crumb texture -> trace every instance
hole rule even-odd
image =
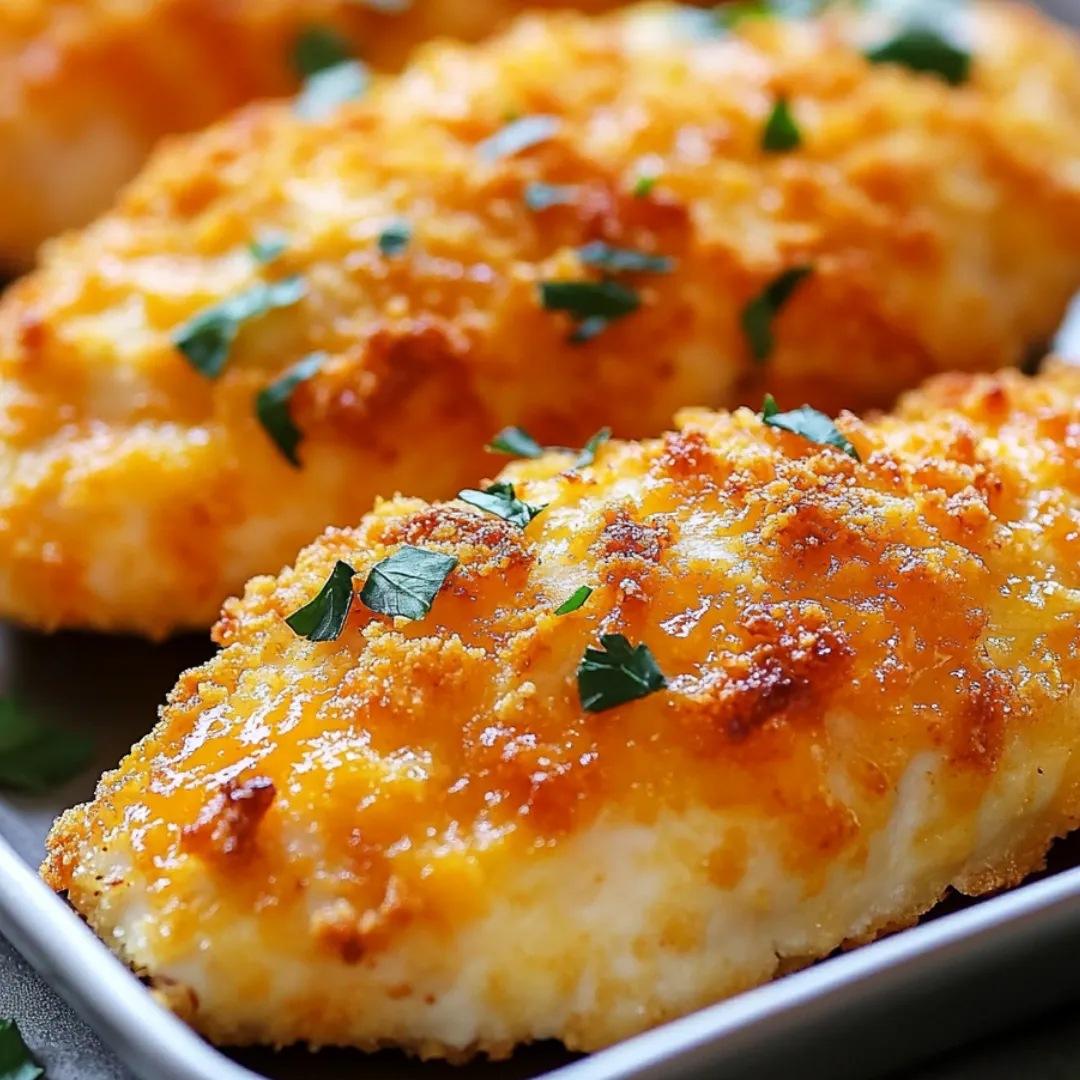
[[[330,530],[278,577],[255,578],[215,629],[222,652],[180,679],[155,730],[101,783],[95,801],[66,813],[52,833],[44,872],[118,954],[151,979],[195,1026],[217,1041],[403,1046],[422,1055],[504,1054],[521,1041],[554,1037],[591,1050],[913,921],[951,887],[974,894],[1018,883],[1080,815],[1080,765],[1074,752],[1080,663],[1080,450],[1080,371],[1058,367],[1032,380],[1015,373],[940,377],[877,421],[838,420],[863,461],[763,425],[752,412],[688,411],[663,439],[609,444],[580,471],[564,453],[510,466],[502,475],[525,501],[548,506],[524,530],[459,502],[385,501],[355,528]],[[293,634],[283,619],[315,595],[339,559],[355,567],[357,589],[375,562],[408,542],[458,558],[427,619],[395,622],[355,604],[339,640],[314,644]],[[575,671],[602,633],[648,646],[668,687],[600,714],[581,709]],[[576,613],[553,613],[582,584],[595,590]]]

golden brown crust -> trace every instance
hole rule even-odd
[[[1080,659],[1080,567],[1074,553],[1080,518],[1080,370],[1057,366],[1044,375],[945,376],[907,398],[895,414],[864,422],[846,414],[838,423],[862,460],[764,425],[753,413],[684,412],[677,432],[657,440],[604,446],[593,467],[573,471],[567,454],[514,464],[501,475],[527,503],[547,506],[525,531],[467,506],[392,499],[351,529],[330,530],[277,579],[258,578],[227,607],[216,633],[224,651],[181,678],[156,728],[102,784],[95,802],[65,814],[51,836],[44,873],[132,963],[168,977],[181,970],[201,1001],[190,1019],[213,1037],[424,1045],[457,1053],[552,1035],[591,1049],[854,943],[909,925],[950,887],[976,893],[1011,885],[1040,864],[1050,841],[1080,821],[1080,766],[1073,752]],[[356,569],[356,584],[404,542],[451,554],[459,560],[425,620],[394,622],[356,603],[339,640],[315,645],[295,636],[283,619],[314,596],[339,558]],[[222,778],[264,777],[277,790],[242,875],[183,847],[173,826],[204,814]],[[649,646],[668,688],[599,714],[583,711],[575,674],[585,649],[607,632]],[[285,970],[309,979],[257,1010],[234,1005],[238,979],[273,981]],[[419,997],[431,985],[454,1002],[458,1036],[448,1037]],[[237,974],[230,934],[257,910],[245,933],[267,951]],[[576,613],[557,617],[554,610],[582,583],[596,590]],[[625,871],[614,909],[602,908],[604,880]],[[120,883],[105,889],[97,879],[113,859],[124,866]],[[194,941],[209,941],[209,959],[191,962]],[[547,971],[529,949],[542,938]]]
[[[1080,59],[1074,40],[1021,7],[973,4],[974,77],[964,88],[863,58],[860,18],[839,12],[824,21],[747,20],[742,35],[687,38],[667,7],[595,20],[568,14],[523,19],[507,36],[480,47],[431,46],[407,73],[320,123],[303,122],[285,103],[254,106],[204,134],[164,149],[108,217],[52,247],[42,269],[13,288],[0,305],[0,430],[4,443],[0,506],[0,613],[39,627],[80,626],[157,634],[211,623],[221,600],[254,573],[276,570],[324,524],[355,522],[378,493],[446,497],[492,468],[481,446],[503,424],[521,423],[545,444],[578,445],[604,423],[626,438],[655,434],[682,404],[726,405],[772,389],[785,404],[881,404],[931,370],[1009,365],[1052,330],[1080,277],[1080,183],[1070,165],[1080,154]],[[599,278],[576,251],[596,239],[673,257],[675,272],[629,275],[643,306],[584,345],[569,344],[566,316],[540,308],[539,281]],[[224,376],[212,383],[193,370],[170,343],[176,328],[211,303],[295,272],[305,278],[306,297],[243,328]],[[303,471],[292,470],[254,418],[253,396],[279,374],[313,350],[328,353],[326,365],[294,395]],[[744,304],[780,272],[807,261],[816,267],[775,322],[776,346],[767,366],[754,365],[739,323]],[[476,148],[515,114],[557,116],[555,136],[517,155],[486,163]],[[760,151],[761,129],[777,93],[789,94],[806,146],[785,156]],[[523,199],[532,180],[579,187],[579,203],[533,213]],[[256,266],[246,244],[273,228],[289,235],[288,249],[270,266]],[[405,253],[381,256],[376,237],[398,217],[414,228]],[[635,179],[655,168],[661,177],[648,197],[634,197]]]
[[[42,241],[88,221],[107,206],[163,136],[199,129],[253,99],[291,94],[298,84],[289,58],[298,34],[310,26],[332,27],[342,34],[365,61],[380,70],[398,70],[416,44],[442,36],[474,41],[496,30],[525,8],[572,7],[597,13],[614,7],[616,0],[490,0],[414,0],[397,11],[351,0],[163,0],[6,0],[0,12],[0,161],[0,265],[26,266]]]

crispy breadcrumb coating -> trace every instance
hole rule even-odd
[[[602,446],[594,466],[575,470],[565,453],[510,466],[501,476],[524,502],[547,507],[524,529],[460,502],[385,501],[356,528],[330,530],[277,579],[260,577],[224,609],[216,658],[182,676],[156,728],[100,786],[96,801],[67,812],[51,834],[44,871],[111,947],[215,1041],[401,1046],[424,1055],[502,1054],[528,1039],[556,1038],[589,1051],[917,919],[951,886],[972,895],[1014,884],[1040,865],[1050,842],[1080,821],[1080,760],[1075,753],[1080,645],[1080,450],[1080,371],[1061,368],[1032,380],[1015,373],[942,377],[885,419],[837,421],[859,458],[764,425],[755,413],[689,411],[664,439]],[[425,619],[392,621],[356,601],[340,639],[316,644],[296,635],[284,620],[316,595],[339,559],[355,569],[354,589],[405,543],[459,559]],[[603,712],[584,711],[575,675],[584,655],[607,633],[650,649],[667,687]],[[583,584],[595,590],[572,615],[554,612]]]
[[[442,36],[476,40],[498,28],[523,9],[572,7],[595,13],[617,6],[617,0],[395,0],[382,4],[353,0],[6,0],[0,8],[0,265],[28,265],[41,241],[87,222],[110,205],[119,187],[134,175],[156,142],[167,134],[197,130],[253,99],[293,93],[298,83],[289,58],[299,34],[314,26],[335,29],[368,64],[395,71],[419,42]]]
[[[407,72],[319,122],[299,118],[288,103],[253,107],[208,132],[162,151],[113,212],[82,234],[52,244],[42,269],[14,286],[0,304],[0,614],[37,627],[75,626],[156,634],[212,624],[222,600],[255,573],[276,571],[322,526],[356,521],[379,493],[444,499],[491,468],[481,447],[504,424],[521,424],[547,445],[578,446],[603,423],[629,438],[656,434],[680,406],[760,401],[762,389],[828,409],[885,401],[933,369],[1010,365],[1053,329],[1080,276],[1080,54],[1071,37],[1022,7],[981,3],[970,14],[975,59],[971,83],[958,87],[896,65],[869,65],[859,43],[872,23],[843,9],[822,20],[745,19],[738,34],[696,34],[683,9],[660,7],[597,20],[571,15],[525,18],[505,37],[481,47],[432,46]],[[220,379],[201,374],[176,348],[176,333],[206,308],[296,276],[304,297],[241,325]],[[255,396],[315,350],[327,356],[319,371],[296,387],[287,410],[301,437],[295,469],[256,419]],[[801,266],[811,267],[772,322],[772,355],[756,365],[741,321],[755,296]],[[622,317],[579,323],[541,306],[543,283],[611,305]],[[804,140],[800,151],[764,153],[761,131],[779,95],[786,95]],[[644,272],[607,271],[585,262],[599,242],[651,256]],[[533,183],[554,185],[572,201],[536,211],[526,204]],[[247,245],[270,236],[284,245],[276,259],[259,263]],[[507,154],[506,125],[535,141]]]

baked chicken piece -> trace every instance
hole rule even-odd
[[[40,242],[66,229],[81,226],[106,208],[163,135],[202,128],[240,105],[256,98],[289,94],[297,87],[296,65],[290,60],[301,36],[317,26],[326,50],[325,29],[331,29],[359,56],[379,69],[397,69],[417,42],[442,35],[475,41],[525,9],[571,7],[597,13],[617,6],[616,0],[300,0],[6,0],[0,7],[0,264],[13,268],[29,264]]]
[[[432,46],[398,79],[378,82],[365,99],[333,105],[333,84],[295,103],[259,105],[158,155],[111,215],[50,247],[44,265],[0,301],[0,614],[37,627],[75,626],[156,634],[213,624],[222,600],[256,573],[277,571],[323,526],[357,521],[378,494],[446,498],[491,468],[482,446],[503,425],[522,425],[544,444],[578,446],[603,423],[627,438],[663,432],[679,406],[761,401],[762,389],[825,409],[887,401],[934,369],[1006,366],[1051,332],[1080,277],[1080,48],[1028,9],[981,3],[962,24],[973,54],[966,82],[866,58],[867,42],[900,32],[844,5],[819,20],[745,17],[726,33],[700,11],[661,6],[594,20],[569,14],[527,18],[484,47]]]
[[[218,656],[181,677],[155,729],[100,786],[95,801],[65,813],[50,836],[44,873],[114,950],[215,1041],[401,1046],[423,1055],[503,1054],[524,1040],[554,1038],[588,1051],[914,921],[952,887],[973,895],[1017,883],[1080,818],[1075,706],[1080,670],[1080,449],[1080,371],[1061,369],[1031,380],[1017,373],[941,377],[890,416],[868,423],[811,412],[684,412],[675,432],[655,441],[601,444],[590,466],[560,452],[508,466],[496,484],[439,505],[402,497],[382,503],[355,528],[330,530],[278,578],[256,578],[217,624]]]

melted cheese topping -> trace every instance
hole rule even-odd
[[[553,1035],[590,1049],[917,918],[950,885],[974,893],[1017,882],[1080,813],[1075,694],[1080,668],[1080,568],[1073,549],[1080,520],[1080,372],[1060,367],[1043,376],[944,377],[878,421],[839,420],[863,461],[765,426],[751,413],[688,412],[664,439],[603,447],[594,466],[571,472],[567,454],[512,465],[502,475],[525,501],[548,506],[524,531],[460,503],[384,502],[355,529],[330,530],[277,579],[256,578],[218,624],[219,656],[182,676],[156,728],[101,785],[95,802],[67,813],[51,836],[45,874],[129,962],[155,979],[180,1011],[215,1039],[395,1044],[454,1057]],[[283,620],[316,594],[339,558],[365,579],[372,565],[405,542],[454,555],[460,561],[423,621],[387,620],[356,602],[340,640],[317,645],[295,636]],[[647,644],[668,680],[668,689],[600,714],[582,711],[575,675],[585,649],[606,632]],[[557,617],[553,611],[582,583],[596,588],[579,612]]]

